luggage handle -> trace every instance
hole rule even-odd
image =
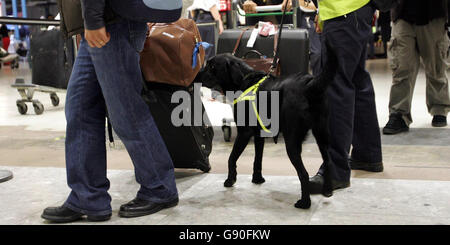
[[[246,52],[243,57],[243,59],[247,59],[247,57],[248,55],[254,53],[252,54],[256,54],[258,55],[260,59],[264,59],[265,57],[263,54],[256,50],[251,50],[247,52]]]
[[[245,32],[251,28],[244,28],[241,33],[235,45],[235,47],[232,53],[233,56],[235,56],[235,54],[240,44],[241,40],[242,39]]]

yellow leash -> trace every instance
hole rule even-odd
[[[259,124],[264,131],[268,133],[271,133],[271,131],[267,129],[263,123],[261,117],[260,119],[259,113],[257,109],[255,101],[256,99],[256,94],[259,89],[260,84],[261,84],[270,76],[266,76],[263,78],[257,83],[246,90],[235,100],[234,99],[233,105],[243,101],[251,101],[252,103],[253,108]]]

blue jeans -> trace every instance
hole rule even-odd
[[[108,192],[110,185],[107,175],[105,132],[105,122],[106,108],[115,131],[124,144],[134,164],[136,181],[141,185],[136,197],[158,203],[171,201],[178,197],[175,181],[173,163],[148,107],[141,96],[143,84],[139,62],[139,53],[143,48],[147,30],[147,24],[122,20],[117,23],[111,24],[106,27],[111,36],[110,42],[102,48],[90,48],[86,40],[82,39],[79,51],[68,86],[66,104],[67,133],[66,140],[66,164],[68,185],[72,190],[64,206],[76,211],[89,215],[106,215],[111,213],[111,198]]]

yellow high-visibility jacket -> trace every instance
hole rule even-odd
[[[354,11],[357,10],[365,5],[371,1],[369,0],[319,0],[319,11],[320,21],[324,21],[345,15]]]

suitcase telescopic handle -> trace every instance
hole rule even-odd
[[[256,50],[251,50],[249,51],[248,51],[244,54],[243,59],[247,59],[247,56],[250,54],[257,54],[261,60],[262,59],[264,58],[264,55],[258,51]]]

